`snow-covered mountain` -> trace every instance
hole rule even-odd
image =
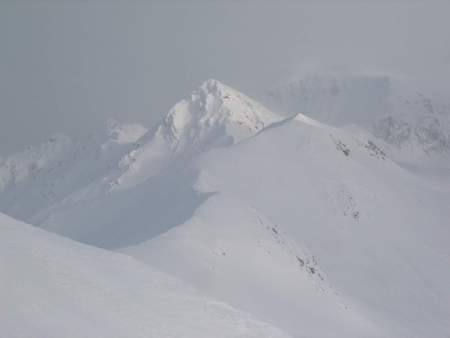
[[[191,96],[177,104],[157,127],[144,133],[142,128],[120,127],[120,130],[134,130],[133,137],[114,137],[124,142],[111,141],[111,135],[88,146],[87,154],[100,154],[94,162],[89,155],[65,162],[61,171],[44,170],[55,165],[40,166],[17,184],[10,177],[12,159],[3,159],[3,188],[0,194],[0,210],[41,227],[84,243],[124,253],[193,285],[197,291],[230,304],[297,337],[446,337],[450,332],[450,283],[449,218],[450,188],[441,181],[435,181],[399,166],[388,147],[388,140],[371,135],[373,116],[348,129],[337,122],[331,126],[300,114],[284,120],[250,98],[215,80],[209,80],[199,87]],[[51,152],[44,163],[57,163],[61,159],[73,159],[73,142],[68,141]],[[66,187],[57,199],[44,203],[38,197],[45,182],[55,182],[56,187]],[[373,87],[383,96],[384,79],[374,84],[362,84],[371,92]],[[349,122],[360,109],[355,106],[348,114]],[[331,103],[330,108],[335,107],[336,122],[343,110]],[[26,151],[18,163],[26,163],[31,157]],[[77,179],[84,172],[92,173],[84,180]]]
[[[267,92],[267,102],[277,110],[293,114],[301,112],[322,122],[336,126],[355,125],[371,131],[386,147],[386,151],[399,161],[417,164],[427,164],[444,166],[448,168],[450,161],[450,102],[440,98],[434,97],[414,88],[404,80],[390,76],[336,73],[312,73],[290,82],[276,86]]]
[[[202,296],[180,281],[147,266],[127,256],[87,246],[35,228],[0,214],[0,269],[1,273],[0,290],[0,336],[9,338],[54,337],[80,338],[91,337],[221,337],[225,338],[234,337],[289,337],[279,330],[225,304]]]
[[[121,250],[191,282],[200,289],[274,323],[297,336],[320,337],[348,336],[353,337],[421,337],[427,334],[444,337],[448,333],[449,303],[448,242],[450,234],[445,207],[449,202],[449,190],[440,191],[396,165],[373,142],[356,139],[344,132],[321,124],[300,115],[295,118],[264,130],[258,136],[238,145],[212,151],[194,163],[199,172],[196,188],[205,194],[215,193],[196,210],[192,218],[162,235]]]
[[[128,154],[121,162],[124,172],[115,182],[123,188],[138,184],[159,173],[176,162],[184,166],[186,161],[198,154],[206,151],[213,147],[222,146],[237,143],[255,134],[273,122],[280,120],[280,117],[276,115],[254,100],[216,80],[211,79],[205,82],[187,98],[175,105],[155,131],[147,134],[143,146]]]
[[[160,124],[153,130],[148,131],[141,125],[121,125],[110,119],[104,131],[90,136],[86,139],[73,141],[63,135],[55,135],[39,146],[32,146],[22,152],[0,160],[0,210],[15,217],[34,223],[38,222],[37,215],[54,204],[69,198],[93,198],[112,189],[125,189],[143,182],[169,168],[184,164],[197,154],[204,152],[213,147],[236,143],[254,134],[280,118],[250,98],[214,80],[208,80],[203,84],[188,98],[175,105]]]
[[[102,179],[105,175],[119,170],[119,160],[136,147],[136,141],[148,131],[142,125],[120,125],[113,120],[109,120],[105,129],[97,134],[92,134],[86,139],[74,141],[63,135],[54,135],[47,141],[38,146],[31,146],[19,153],[15,154],[0,161],[0,205],[3,212],[26,221],[32,221],[32,216],[65,198],[76,191],[84,188],[94,182]]]

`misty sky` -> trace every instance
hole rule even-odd
[[[170,107],[186,95],[205,79],[216,78],[249,94],[256,97],[267,88],[281,81],[294,78],[305,69],[333,69],[406,75],[419,84],[445,93],[450,87],[450,2],[424,1],[208,1],[14,1],[0,1],[0,156],[4,156],[29,144],[40,142],[56,131],[78,136],[101,126],[109,116],[124,122],[141,122],[149,126],[161,119]]]

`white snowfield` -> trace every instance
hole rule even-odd
[[[15,155],[22,160],[3,159],[0,169],[0,210],[32,224],[81,242],[130,255],[152,268],[157,268],[193,286],[199,293],[223,301],[281,329],[295,337],[391,337],[395,338],[446,337],[450,335],[450,183],[446,153],[435,153],[427,166],[433,165],[438,157],[441,174],[430,179],[428,170],[406,170],[392,151],[386,151],[386,140],[372,136],[365,123],[350,127],[332,127],[301,114],[283,120],[250,98],[215,80],[208,80],[188,98],[175,105],[161,125],[135,137],[128,136],[125,142],[111,142],[110,135],[83,149],[82,156],[73,158],[74,151],[52,150]],[[424,147],[411,142],[414,162],[423,155]],[[272,334],[271,328],[261,326],[263,336]],[[131,271],[126,277],[135,282],[133,275]],[[375,85],[377,95],[384,90]],[[123,257],[96,250],[112,257]],[[43,192],[51,191],[49,199]]]
[[[202,296],[178,280],[147,266],[127,256],[88,246],[30,226],[0,214],[0,336],[11,338],[30,338],[43,337],[48,338],[75,337],[80,338],[147,337],[243,337],[290,337],[277,329],[223,303]]]

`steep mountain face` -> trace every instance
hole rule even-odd
[[[202,293],[222,300],[286,331],[296,337],[445,337],[450,333],[449,248],[450,229],[448,225],[450,196],[448,186],[411,173],[393,161],[387,139],[373,136],[361,127],[344,128],[328,125],[301,114],[283,120],[246,96],[214,80],[210,80],[173,108],[159,126],[129,143],[112,142],[106,149],[121,149],[111,152],[112,168],[101,167],[94,178],[78,184],[60,200],[41,206],[38,201],[33,204],[33,224],[84,243],[122,252],[191,284]],[[383,96],[384,79],[374,85],[366,84],[368,94],[375,88]],[[91,161],[75,161],[79,167],[90,167]],[[357,106],[348,117],[350,121],[360,111]],[[33,191],[37,185],[27,183],[25,191]]]
[[[268,91],[268,101],[279,110],[294,114],[300,112],[326,123],[337,126],[341,126],[354,124],[370,131],[383,143],[392,157],[400,161],[418,164],[425,162],[427,163],[443,165],[439,159],[444,159],[448,165],[450,157],[450,104],[440,99],[433,99],[427,95],[411,88],[403,81],[386,76],[377,76],[338,74],[316,74],[304,77],[300,79],[274,88]]]
[[[35,228],[0,214],[0,267],[2,276],[0,287],[1,336],[10,338],[53,337],[79,338],[84,337],[187,337],[269,337],[289,337],[279,330],[227,305],[200,295],[181,282],[126,256],[90,247]]]

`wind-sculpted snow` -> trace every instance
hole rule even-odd
[[[32,227],[0,214],[0,269],[1,273],[0,290],[0,336],[9,338],[60,337],[126,338],[131,337],[155,338],[170,337],[224,337],[255,337],[289,337],[279,330],[227,305],[200,295],[178,280],[140,263],[129,257],[87,246]]]

